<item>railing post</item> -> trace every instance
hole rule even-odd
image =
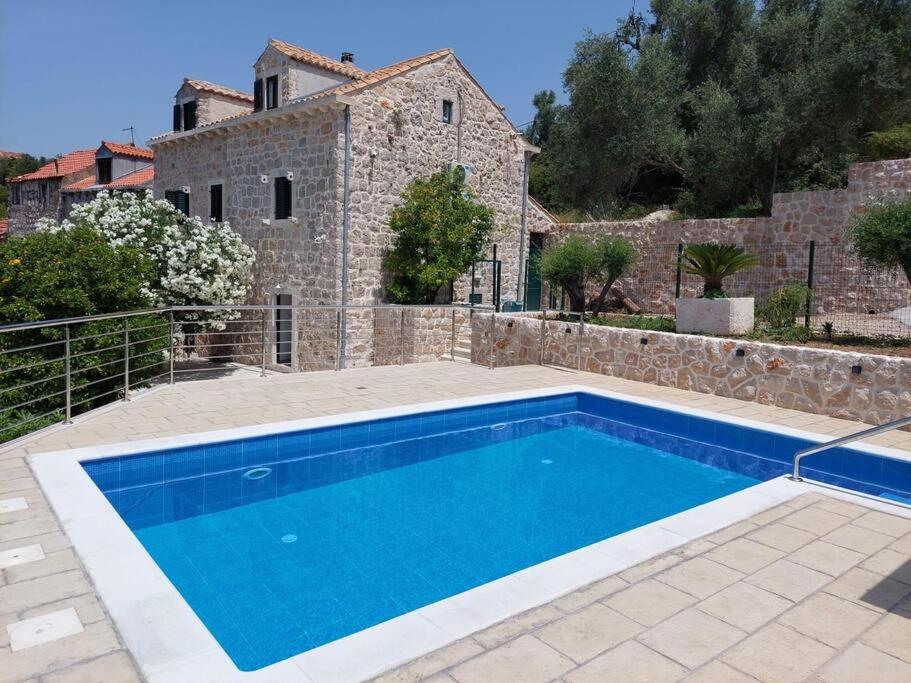
[[[175,339],[175,328],[174,315],[173,310],[169,312],[169,327],[170,333],[169,340],[170,338],[169,349],[169,384],[174,384],[174,378],[175,352],[176,348]]]
[[[489,358],[488,365],[490,370],[494,370],[494,360],[495,338],[495,311],[491,309],[491,319],[489,335]]]
[[[65,382],[65,424],[71,423],[72,402],[71,379],[71,359],[70,336],[70,328],[67,324],[64,329]]]
[[[451,336],[450,359],[453,362],[455,357],[456,333],[456,310],[453,306],[451,313]]]
[[[401,352],[400,359],[400,365],[404,366],[405,362],[405,309],[403,308],[401,309],[400,330]]]
[[[261,324],[261,377],[266,377],[266,353],[267,331],[267,321],[268,309],[263,308]]]
[[[543,365],[544,363],[545,343],[546,331],[547,328],[546,323],[546,316],[547,314],[546,309],[542,312],[540,335],[539,364],[539,365]]]
[[[129,330],[129,318],[125,316],[124,321],[124,394],[123,401],[129,401],[128,393],[130,385],[129,364],[130,347]]]
[[[584,340],[584,334],[585,330],[584,325],[584,312],[580,313],[579,326],[579,334],[577,350],[577,370],[582,370],[582,348]]]
[[[342,347],[341,340],[341,320],[342,312],[341,308],[336,308],[336,342],[335,365],[335,370],[339,371],[341,367],[341,351]]]
[[[809,244],[808,270],[807,277],[807,292],[805,306],[805,325],[808,329],[811,324],[811,312],[813,291],[814,279],[815,249],[815,240],[811,240]]]

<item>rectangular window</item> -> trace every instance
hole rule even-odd
[[[262,111],[263,107],[263,79],[256,79],[254,83],[254,101],[253,108],[254,112]]]
[[[197,124],[197,119],[196,115],[197,105],[196,101],[183,103],[183,129],[187,131],[195,128]]]
[[[453,120],[453,105],[452,101],[448,100],[443,100],[442,107],[442,120],[444,123],[451,124]]]
[[[273,109],[278,107],[278,77],[277,75],[271,76],[266,79],[266,109]]]
[[[181,105],[175,104],[173,107],[173,131],[177,132],[181,131],[182,115],[182,110]]]
[[[189,194],[182,191],[174,191],[170,190],[165,192],[165,199],[171,203],[172,205],[186,216],[189,216]]]
[[[279,220],[288,218],[292,216],[292,182],[285,177],[275,177],[275,219]]]
[[[223,221],[223,199],[222,184],[214,184],[210,186],[210,211],[209,215],[211,220],[220,223]]]
[[[20,188],[19,184],[11,184],[11,204],[18,205],[21,201]]]
[[[42,182],[39,187],[40,197],[40,202],[42,206],[46,206],[48,202],[48,182]]]
[[[106,184],[112,182],[112,158],[100,158],[96,160],[97,166],[97,184]]]

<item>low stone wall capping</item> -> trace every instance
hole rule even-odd
[[[491,328],[491,314],[477,312],[472,319],[472,361],[497,367],[543,362],[638,381],[874,424],[881,424],[911,414],[911,359],[730,339],[607,327],[547,320],[544,324],[543,360],[541,356],[542,320],[520,315],[497,315]]]

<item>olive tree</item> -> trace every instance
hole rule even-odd
[[[855,252],[865,261],[887,268],[900,267],[911,283],[911,197],[905,199],[889,198],[879,199],[868,204],[865,211],[853,214],[849,222],[849,235]]]

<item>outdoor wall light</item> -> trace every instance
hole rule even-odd
[[[566,329],[565,327],[565,333],[567,334],[571,334],[572,332],[571,328],[567,327]]]
[[[745,350],[743,349],[738,348],[737,350],[736,348],[735,354],[737,357],[741,357],[745,356]]]
[[[512,328],[514,324],[514,321],[508,321],[507,323],[507,327],[510,328]]]
[[[852,374],[859,375],[862,371],[862,367],[859,365],[852,365],[851,370]]]
[[[640,338],[640,344],[642,345],[646,345],[648,344],[648,340],[647,337],[644,337]]]

